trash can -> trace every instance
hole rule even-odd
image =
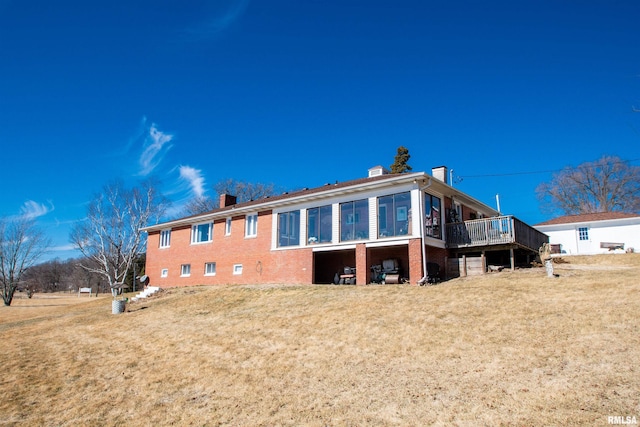
[[[119,314],[124,312],[125,310],[126,304],[126,300],[113,300],[112,303],[112,314]]]

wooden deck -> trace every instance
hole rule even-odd
[[[548,242],[548,236],[512,216],[500,216],[449,224],[446,225],[446,240],[448,248],[475,248],[480,249],[484,246],[488,249],[499,246],[510,247],[516,247],[537,252],[544,242]]]

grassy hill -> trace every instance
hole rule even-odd
[[[334,425],[607,425],[607,416],[640,416],[640,253],[608,256],[567,258],[554,266],[559,277],[547,278],[544,269],[509,271],[453,280],[434,286],[234,286],[169,289],[146,301],[129,304],[126,313],[113,316],[109,297],[36,295],[32,300],[17,298],[11,307],[0,307],[0,358],[3,370],[0,381],[0,425],[141,425],[317,426]]]

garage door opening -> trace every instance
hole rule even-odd
[[[344,274],[345,268],[352,268],[355,270],[356,265],[355,262],[355,249],[349,249],[351,250],[328,251],[314,252],[313,260],[314,264],[314,284],[335,284],[336,274],[339,276]]]

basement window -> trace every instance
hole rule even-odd
[[[186,277],[190,276],[190,264],[185,264],[181,265],[181,277]]]
[[[243,265],[241,264],[234,264],[233,269],[233,275],[241,275],[243,271]]]
[[[205,263],[205,276],[212,276],[216,275],[216,263],[214,262],[207,262],[209,263]]]

